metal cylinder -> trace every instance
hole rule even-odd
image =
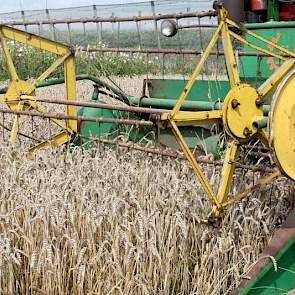
[[[224,0],[223,3],[223,4],[225,8],[228,12],[228,17],[232,20],[238,23],[244,22],[245,18],[244,7],[244,0]]]

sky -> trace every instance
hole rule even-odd
[[[7,12],[17,11],[22,10],[29,10],[40,9],[49,8],[63,8],[68,7],[83,6],[95,4],[99,5],[100,4],[107,4],[122,3],[139,2],[150,1],[148,0],[11,0],[9,1],[1,1],[0,9],[0,13]]]

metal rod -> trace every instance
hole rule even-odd
[[[141,98],[130,97],[130,101],[139,103],[144,107],[136,106],[120,105],[95,102],[74,101],[63,99],[39,98],[34,98],[30,96],[22,96],[24,102],[26,99],[30,101],[47,103],[52,104],[86,107],[104,109],[123,111],[136,113],[155,114],[161,114],[165,113],[170,112],[174,105],[175,105],[176,101],[172,99],[144,98],[140,99]],[[182,109],[183,110],[207,111],[214,110],[218,110],[222,109],[222,103],[218,102],[216,103],[212,102],[198,101],[186,101],[186,103]],[[162,108],[153,108],[150,106],[159,107],[163,106],[167,107],[166,109]],[[267,122],[268,117],[265,117],[265,122]],[[265,128],[265,126],[259,128]]]
[[[126,119],[104,118],[102,117],[80,116],[76,116],[68,115],[53,113],[44,113],[25,111],[6,109],[0,109],[1,114],[2,113],[6,113],[18,115],[22,115],[36,117],[47,118],[58,119],[71,120],[75,120],[81,122],[85,121],[89,122],[104,123],[113,123],[119,125],[125,125],[146,126],[154,126],[154,123],[151,121],[147,121],[143,120],[143,121],[138,120]]]
[[[181,153],[170,150],[171,151],[164,150],[158,147],[149,147],[137,144],[131,143],[117,143],[119,142],[100,138],[93,138],[81,135],[78,135],[82,138],[93,141],[97,141],[100,143],[114,145],[118,145],[125,148],[132,149],[145,152],[150,153],[156,154],[173,158],[187,160],[187,158],[182,154]],[[249,165],[237,163],[235,163],[236,168],[251,170],[254,172],[265,172],[272,173],[276,170],[272,169],[274,168],[262,166],[256,165]],[[202,164],[206,164],[219,166],[223,166],[223,162],[221,161],[202,159],[198,159],[198,163]]]
[[[157,53],[170,54],[179,54],[200,55],[204,52],[193,48],[187,49],[165,48],[117,48],[107,47],[103,48],[99,47],[78,47],[77,52],[81,51],[86,52],[112,52],[119,53],[117,52],[128,53],[144,53],[149,54]],[[264,57],[268,57],[272,55],[260,52],[250,51],[248,52],[244,51],[240,51],[238,52],[239,56],[245,56]],[[210,55],[216,56],[222,56],[225,54],[224,51],[212,51],[211,50]],[[280,56],[285,57],[290,57],[289,55],[283,54]]]
[[[74,101],[63,99],[40,98],[36,98],[28,96],[22,96],[22,100],[26,100],[27,99],[30,101],[47,103],[54,104],[66,105],[75,106],[87,107],[105,109],[106,109],[131,112],[139,113],[152,114],[160,114],[169,112],[171,110],[165,109],[159,109],[142,107],[130,106],[123,105],[109,104],[102,103],[96,102]]]
[[[100,17],[96,17],[86,18],[88,17],[80,18],[75,18],[53,19],[35,20],[17,21],[1,22],[2,25],[18,26],[25,25],[36,25],[41,23],[46,24],[52,25],[56,24],[81,23],[94,23],[107,22],[111,23],[120,22],[145,21],[150,21],[154,20],[155,21],[169,19],[180,19],[198,17],[198,18],[209,17],[215,17],[218,13],[215,11],[208,11],[206,12],[198,12],[184,13],[170,14],[143,16],[116,17],[110,17],[104,18]]]
[[[183,29],[198,28],[215,28],[215,29],[219,26],[216,24],[191,24],[189,25],[183,25],[177,26],[178,31],[179,30]]]
[[[160,31],[158,29],[158,25],[157,21],[155,17],[156,17],[155,5],[154,0],[150,1],[152,13],[154,17],[154,26],[157,39],[156,38],[157,46],[160,50],[161,47],[160,36]]]

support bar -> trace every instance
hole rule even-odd
[[[89,122],[104,123],[112,123],[120,125],[125,125],[146,126],[154,126],[154,122],[150,121],[126,119],[102,118],[104,117],[77,116],[67,115],[52,113],[43,113],[37,112],[25,111],[6,109],[0,109],[0,113],[7,113],[17,115],[22,115],[34,117],[61,119],[70,120],[74,120],[82,122],[85,121]]]

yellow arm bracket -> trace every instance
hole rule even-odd
[[[71,101],[76,99],[76,81],[75,64],[74,55],[70,55],[65,61],[64,66],[65,79],[66,93],[66,99]],[[72,116],[76,116],[77,112],[77,107],[75,106],[67,106],[67,114]],[[77,132],[77,121],[75,120],[69,120],[68,123],[68,128],[70,128],[73,132]]]
[[[178,113],[180,109],[188,94],[189,94],[192,87],[196,81],[196,78],[199,76],[201,71],[211,52],[219,37],[222,28],[224,24],[225,23],[221,22],[218,27],[208,45],[195,69],[192,74],[189,80],[181,94],[178,100],[171,113],[171,117],[173,118],[174,117],[176,113]]]
[[[220,205],[214,192],[212,188],[207,179],[203,173],[192,152],[191,152],[184,139],[176,124],[172,119],[170,122],[172,129],[176,139],[183,151],[187,159],[188,159],[192,166],[193,170],[197,176],[203,187],[206,192],[215,206],[219,208],[221,206]]]
[[[292,58],[283,63],[264,83],[259,87],[257,91],[260,97],[265,97],[279,82],[291,69],[294,66],[295,60],[294,58]]]
[[[256,190],[262,186],[266,185],[272,182],[272,181],[280,176],[281,176],[281,172],[278,170],[264,178],[259,180],[256,184],[241,192],[236,195],[229,200],[221,204],[222,207],[224,208],[236,202],[241,200],[246,197],[252,192],[255,190]]]
[[[248,46],[256,50],[264,53],[270,56],[277,58],[281,60],[287,60],[287,58],[273,52],[263,48],[248,41],[244,38],[237,34],[231,31],[230,30],[230,35],[234,37],[236,39],[242,43],[243,43]]]
[[[50,67],[37,78],[31,86],[27,89],[26,94],[28,94],[28,95],[33,92],[38,85],[52,74],[58,67],[64,63],[67,58],[72,54],[70,52],[56,60]]]
[[[210,111],[188,112],[180,112],[176,114],[175,115],[173,119],[177,126],[194,126],[209,125],[217,122],[221,120],[222,118],[222,111],[216,110],[218,111]],[[169,122],[170,117],[170,113],[165,113],[161,115],[161,120],[168,120]]]
[[[240,84],[240,80],[238,68],[237,63],[234,52],[230,35],[230,32],[227,25],[226,22],[222,28],[222,39],[223,47],[225,55],[225,58],[227,69],[228,74],[231,87],[237,86]]]
[[[33,109],[40,113],[46,113],[46,110],[37,105],[36,103],[38,100],[39,99],[35,99],[30,96],[22,95],[24,96],[21,96],[22,101],[24,102]],[[53,118],[50,118],[51,121],[61,128],[69,132],[70,133],[72,133],[72,130],[65,125],[61,120]]]
[[[10,103],[10,107],[13,107],[17,108],[17,102],[20,101],[25,107],[32,108],[42,113],[45,111],[42,108],[37,106],[36,101],[33,100],[31,96],[35,94],[35,89],[40,83],[51,75],[59,66],[64,65],[65,85],[66,91],[65,98],[69,100],[76,100],[76,78],[74,57],[74,53],[73,49],[63,44],[43,38],[39,36],[10,27],[0,25],[0,34],[3,50],[7,61],[10,74],[14,84],[10,84],[9,95],[9,99],[7,99],[6,104]],[[33,84],[18,79],[17,73],[12,61],[7,44],[5,43],[5,39],[8,39],[16,41],[26,45],[58,55],[58,59],[43,73],[35,80]],[[51,145],[56,146],[70,140],[73,133],[77,132],[77,120],[68,120],[65,125],[61,120],[53,119],[51,121],[66,131],[43,144],[38,145],[41,149],[44,146]],[[17,116],[14,121],[14,125],[11,138],[14,142],[17,133],[19,120]],[[68,105],[66,108],[67,115],[75,116],[77,112],[77,107]],[[31,152],[35,150],[35,146]]]
[[[67,131],[63,131],[55,136],[49,140],[43,142],[29,149],[28,158],[31,159],[32,159],[35,151],[41,149],[45,149],[49,147],[57,147],[62,145],[70,141],[71,139],[71,137]]]
[[[67,58],[72,54],[70,52],[66,54],[65,55],[58,59],[44,72],[35,80],[33,85],[36,87],[43,81],[51,75],[58,67],[64,63]]]
[[[2,25],[1,24],[0,29],[3,37],[37,48],[62,56],[68,53],[71,51],[68,46],[55,42],[39,36],[10,27]]]
[[[243,26],[242,31],[251,36],[273,47],[285,54],[290,56],[291,57],[295,57],[295,54],[287,49],[265,38],[264,37],[257,34],[256,33],[246,29]],[[236,24],[236,23],[229,19],[227,19],[226,22],[230,25],[240,29],[240,26]]]
[[[238,156],[239,151],[238,148],[237,142],[233,140],[229,145],[226,151],[222,173],[221,185],[219,188],[217,196],[219,203],[222,205],[227,198],[232,184],[233,176],[235,168],[235,162]],[[222,212],[220,212],[220,209],[215,207],[214,205],[212,212],[212,214],[216,217],[221,217]]]

